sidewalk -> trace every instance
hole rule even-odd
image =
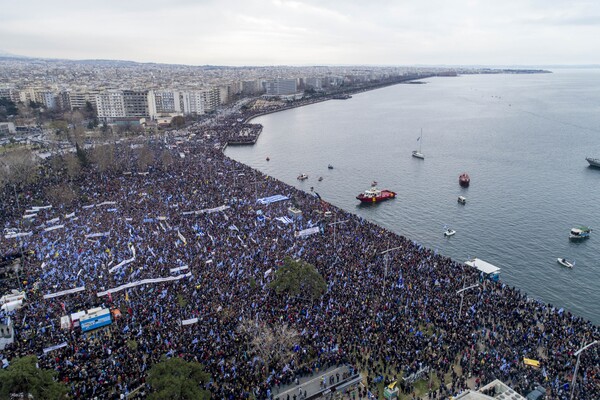
[[[277,388],[273,388],[273,398],[281,400],[298,400],[311,397],[324,390],[322,383],[324,377],[327,383],[327,387],[330,387],[329,380],[331,376],[334,376],[335,382],[338,383],[337,377],[339,373],[339,382],[341,382],[343,374],[348,372],[349,370],[348,366],[344,366],[340,367],[331,367],[323,371],[319,371],[319,373],[303,377],[299,379],[299,385],[292,384],[281,387],[278,393]]]

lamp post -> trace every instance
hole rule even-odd
[[[580,359],[580,354],[585,350],[593,346],[599,342],[596,340],[591,343],[587,345],[586,345],[574,353],[577,357],[576,365],[575,368],[571,385],[571,392],[570,399],[573,400],[574,393],[578,367],[579,367]]]
[[[337,224],[342,224],[347,222],[350,220],[337,221],[337,213],[336,215],[336,222],[328,224],[329,226],[333,226],[334,228],[334,251],[337,251],[336,240],[336,228]]]
[[[479,285],[478,283],[468,287],[464,287],[456,292],[457,296],[459,293],[461,296],[461,300],[459,310],[459,319],[461,316],[463,303],[464,297],[464,291],[480,286]]]
[[[388,268],[389,261],[389,257],[388,253],[392,251],[397,250],[403,248],[403,246],[398,246],[381,252],[380,254],[385,256],[384,257],[385,271],[384,278],[384,282],[382,286],[382,297],[384,294],[386,285]]]

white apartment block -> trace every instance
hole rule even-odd
[[[57,101],[56,94],[51,91],[44,90],[40,91],[35,91],[35,100],[36,102],[41,104],[45,107],[49,109],[53,109],[57,107]]]
[[[110,90],[96,95],[95,100],[97,108],[97,112],[98,118],[106,122],[110,122],[114,119],[127,117],[126,116],[123,91],[118,90]]]
[[[156,90],[148,92],[148,103],[150,118],[155,119],[160,116],[175,114],[180,114],[182,111],[182,105],[180,93],[179,91],[167,90]]]
[[[181,101],[183,108],[184,115],[185,114],[201,115],[205,113],[203,97],[201,92],[193,91],[186,92],[181,92]]]
[[[68,100],[63,98],[63,104],[69,104],[70,110],[74,110],[78,109],[82,110],[85,109],[87,102],[91,103],[93,107],[97,109],[96,96],[102,92],[95,90],[88,90],[84,91],[78,91],[74,92],[72,91],[62,92],[67,94],[62,95],[64,96],[68,96]]]

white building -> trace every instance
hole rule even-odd
[[[123,91],[117,90],[110,90],[96,95],[95,100],[97,108],[97,112],[98,118],[106,122],[112,121],[113,119],[126,117]]]

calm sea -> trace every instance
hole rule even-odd
[[[328,202],[359,215],[459,261],[477,257],[502,267],[502,281],[519,288],[530,296],[569,310],[600,325],[600,169],[589,168],[585,156],[600,157],[600,69],[560,69],[551,74],[521,75],[468,75],[450,78],[429,78],[423,85],[403,84],[355,95],[350,100],[334,100],[260,117],[253,121],[264,125],[264,129],[256,145],[248,147],[229,147],[225,154],[307,192],[312,187]],[[354,196],[369,187],[372,181],[399,194],[397,199],[375,205],[361,206]],[[578,225],[597,227],[591,238],[581,243],[569,242],[569,228]],[[471,176],[471,186],[465,190],[458,185],[458,176],[464,170]],[[425,160],[411,158],[411,151],[418,148],[420,132]],[[560,266],[556,261],[559,256],[575,261],[575,268],[570,270]],[[450,239],[442,236],[445,224],[457,231]],[[465,206],[456,203],[459,194],[468,198]],[[310,178],[302,183],[295,178],[302,172]]]

